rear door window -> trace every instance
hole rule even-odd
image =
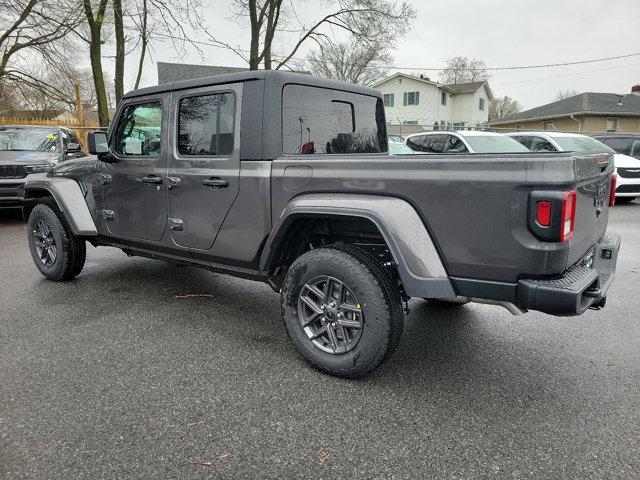
[[[556,151],[556,148],[549,142],[545,139],[541,137],[533,137],[532,139],[531,146],[529,146],[530,150],[538,152],[551,152]]]
[[[423,151],[429,153],[443,153],[448,140],[451,135],[441,134],[436,135],[427,135],[423,143]]]
[[[408,147],[415,151],[423,151],[423,143],[425,139],[426,135],[420,135],[412,137],[411,138],[407,139],[406,143]]]
[[[468,150],[463,141],[459,138],[455,136],[451,135],[448,140],[446,147],[446,153],[468,153]]]
[[[178,122],[178,153],[182,156],[225,156],[232,153],[234,146],[235,95],[228,92],[187,97],[180,100]]]
[[[333,154],[378,153],[387,152],[386,124],[382,99],[377,97],[323,88],[288,83],[283,89],[283,154]]]
[[[630,138],[605,138],[604,143],[618,152],[626,155],[630,155],[631,144],[632,142]]]

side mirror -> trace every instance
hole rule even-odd
[[[112,163],[115,161],[115,157],[110,153],[108,145],[108,138],[106,132],[100,131],[88,132],[88,152],[93,155],[97,155],[99,160],[108,163]]]
[[[65,151],[67,153],[77,153],[81,151],[81,147],[80,144],[71,142],[67,144]]]

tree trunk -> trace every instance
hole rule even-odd
[[[115,59],[115,74],[114,85],[116,105],[120,102],[124,94],[124,78],[125,56],[125,43],[123,17],[122,0],[113,0],[114,22],[116,44]]]
[[[147,28],[148,11],[147,4],[147,0],[143,0],[143,14],[141,30],[141,51],[140,55],[139,60],[138,70],[134,86],[134,89],[138,89],[140,83],[144,61],[146,54],[147,45],[148,41]]]
[[[99,126],[108,126],[109,122],[108,103],[102,67],[101,58],[100,27],[91,27],[91,42],[89,46],[89,51],[97,103]]]

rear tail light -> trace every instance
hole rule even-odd
[[[539,225],[544,227],[548,227],[550,225],[551,221],[552,205],[550,201],[538,201],[536,207],[536,220]]]
[[[617,184],[617,173],[613,173],[611,176],[611,186],[610,199],[609,206],[612,207],[615,205],[616,192]]]
[[[560,234],[560,242],[566,242],[573,236],[575,224],[576,200],[576,190],[573,191],[565,192],[562,199],[561,229]]]

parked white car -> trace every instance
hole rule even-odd
[[[640,160],[630,156],[618,153],[603,143],[591,137],[585,135],[570,133],[543,131],[545,132],[514,132],[506,134],[521,143],[532,151],[545,152],[568,151],[588,151],[613,153],[617,176],[616,197],[616,203],[628,203],[640,196]]]
[[[499,133],[482,131],[432,131],[428,132],[419,133],[408,136],[406,140],[406,145],[414,151],[420,153],[437,154],[448,153],[446,154],[459,153],[519,153],[530,151],[520,143],[509,137]]]

